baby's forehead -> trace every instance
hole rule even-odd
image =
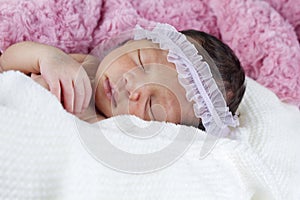
[[[126,47],[134,49],[149,49],[147,48],[154,49],[160,49],[159,44],[155,43],[152,42],[152,41],[144,39],[140,40],[129,40],[124,43],[123,47]]]

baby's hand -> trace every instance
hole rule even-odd
[[[32,77],[30,78],[39,84],[43,87],[47,89],[48,90],[50,90],[49,86],[45,80],[43,79],[41,75],[39,75],[32,73],[30,77]]]
[[[91,83],[87,74],[82,65],[76,61],[70,56],[58,49],[46,46],[41,52],[41,54],[38,65],[39,69],[41,75],[48,85],[51,92],[63,103],[66,110],[70,112],[75,114],[83,112],[88,106],[92,95]]]

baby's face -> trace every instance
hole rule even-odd
[[[130,41],[109,53],[102,61],[99,66],[96,76],[96,82],[95,101],[97,109],[107,117],[123,114],[132,114],[145,120],[165,121],[182,124],[198,126],[199,121],[194,115],[191,103],[186,100],[184,88],[179,84],[177,76],[178,75],[174,64],[167,61],[167,57],[168,51],[159,49],[158,45],[146,40],[139,40],[135,41]]]

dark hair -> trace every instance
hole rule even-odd
[[[180,32],[187,36],[191,37],[191,38],[205,49],[215,64],[220,74],[222,80],[218,80],[214,74],[214,70],[211,69],[213,77],[214,77],[218,87],[225,87],[226,94],[223,95],[230,110],[234,115],[242,99],[245,92],[245,74],[239,60],[230,47],[215,37],[204,32],[195,30],[185,30]],[[197,128],[204,130],[203,124],[201,122]],[[203,56],[205,61],[207,59]]]

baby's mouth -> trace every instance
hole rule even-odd
[[[115,95],[116,97],[116,91],[110,81],[108,77],[105,77],[103,84],[105,95],[106,93],[106,97],[110,100],[109,101],[113,103],[114,107],[118,106],[117,105]]]

